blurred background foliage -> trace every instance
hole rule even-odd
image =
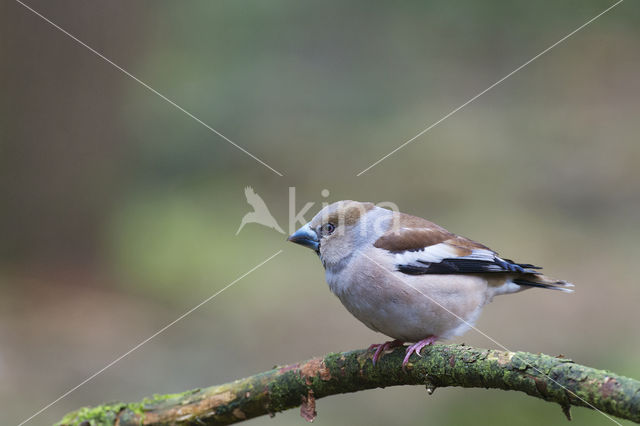
[[[285,175],[279,177],[13,1],[0,3],[1,99],[0,132],[0,424],[19,422],[278,250],[279,256],[31,421],[47,425],[79,406],[212,385],[327,352],[360,348],[383,339],[353,319],[329,292],[314,254],[286,243],[280,233],[251,223],[235,236],[242,216],[252,209],[245,202],[244,187],[250,185],[261,195],[284,230],[288,228],[288,187],[296,187],[297,209],[312,201],[309,219],[323,202],[347,199],[396,202],[403,211],[430,218],[456,232],[483,242],[510,258],[544,265],[548,273],[578,284],[573,296],[534,291],[499,299],[486,309],[477,326],[512,349],[567,355],[579,362],[640,378],[637,308],[640,297],[635,261],[639,258],[640,148],[638,141],[640,98],[639,4],[627,1],[359,178],[355,174],[612,4],[602,0],[551,2],[510,1],[308,2],[290,1],[94,2],[32,0],[28,4]],[[564,423],[560,408],[516,393],[442,388],[429,398],[423,389],[406,387],[357,393],[318,401],[318,424],[463,424]],[[303,424],[296,409],[253,424]],[[609,424],[605,417],[584,409],[573,411],[578,424]],[[488,348],[494,345],[472,331],[458,341]]]

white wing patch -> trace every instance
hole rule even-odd
[[[493,262],[497,256],[493,251],[485,249],[474,249],[471,254],[464,256],[459,256],[455,247],[444,242],[433,245],[420,250],[408,251],[398,253],[394,253],[394,260],[396,264],[424,266],[424,263],[439,263],[446,259],[462,259],[477,260],[489,262]],[[495,265],[495,270],[501,270],[500,265]]]

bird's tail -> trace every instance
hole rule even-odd
[[[557,290],[569,293],[573,293],[575,291],[571,288],[575,286],[567,281],[553,279],[540,274],[527,274],[512,280],[515,284],[527,287],[534,287]]]

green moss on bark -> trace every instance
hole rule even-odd
[[[302,413],[305,418],[313,418],[315,411],[315,400],[325,396],[381,387],[404,385],[423,385],[431,392],[438,387],[454,386],[491,388],[520,391],[543,400],[560,404],[566,415],[570,406],[580,406],[597,409],[614,416],[640,422],[640,382],[608,372],[579,365],[569,359],[522,352],[508,352],[473,348],[461,345],[437,345],[423,349],[423,357],[413,356],[405,371],[401,367],[405,348],[397,348],[385,354],[374,367],[371,360],[372,353],[362,350],[332,354],[297,364],[281,367],[227,384],[178,394],[158,395],[133,404],[117,403],[82,409],[67,415],[58,425],[62,426],[73,425],[113,425],[117,420],[120,426],[177,424],[192,425],[218,425],[229,424],[303,405]]]
[[[109,425],[113,425],[118,417],[119,413],[130,405],[139,406],[137,403],[132,404],[118,403],[114,403],[112,404],[107,404],[94,407],[83,407],[66,415],[61,421],[56,424],[57,426],[70,425],[96,426]]]

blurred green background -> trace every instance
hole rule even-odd
[[[217,384],[327,352],[360,348],[384,340],[354,319],[329,292],[319,260],[309,251],[285,242],[284,234],[252,223],[235,235],[243,215],[251,210],[243,194],[247,184],[262,196],[283,228],[288,228],[288,187],[295,187],[298,207],[314,201],[308,220],[325,200],[395,201],[403,211],[428,218],[453,231],[485,243],[507,257],[542,265],[549,274],[578,284],[574,296],[536,290],[495,300],[484,312],[477,326],[512,349],[565,355],[586,364],[640,379],[637,273],[640,207],[640,48],[640,4],[627,1],[359,178],[355,174],[609,6],[612,1],[574,0],[559,2],[504,1],[318,2],[271,0],[93,2],[32,0],[28,4],[285,175],[277,176],[17,3],[9,0],[0,3],[1,94],[0,152],[0,424],[17,424],[278,250],[283,253],[28,423],[50,424],[77,407]],[[400,387],[333,397],[318,401],[317,425],[388,424],[565,424],[559,407],[518,393],[472,389],[440,389],[431,397],[420,387]],[[304,424],[296,409],[251,424]],[[576,424],[607,425],[607,418],[585,409],[574,409]],[[495,345],[472,331],[457,341],[487,348]]]

